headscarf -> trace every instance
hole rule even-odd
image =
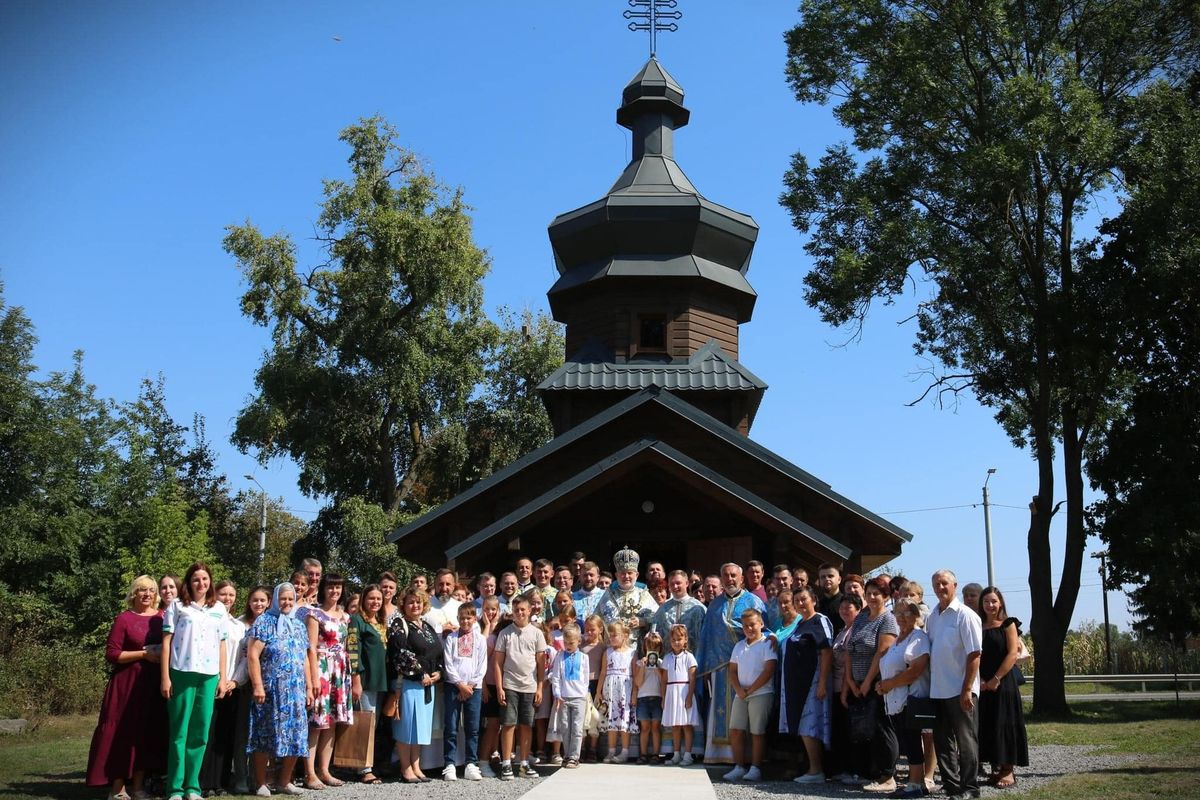
[[[298,606],[294,606],[292,611],[288,613],[282,612],[279,601],[280,594],[285,590],[289,590],[296,596],[295,587],[289,581],[277,585],[274,589],[270,607],[264,612],[264,616],[275,617],[276,635],[280,637],[288,637],[304,631],[304,623],[295,617],[295,613]]]

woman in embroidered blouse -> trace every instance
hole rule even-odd
[[[210,571],[204,563],[196,562],[185,572],[182,595],[167,607],[163,621],[163,657],[160,663],[160,688],[163,697],[167,699],[169,721],[166,787],[169,800],[182,800],[186,791],[188,800],[201,798],[199,775],[208,740],[214,699],[218,688],[225,680],[227,630],[224,623],[227,612],[217,601]]]
[[[128,800],[127,783],[137,800],[149,798],[142,786],[145,772],[162,770],[161,727],[165,718],[162,700],[158,693],[158,682],[162,620],[157,609],[158,601],[157,586],[149,576],[143,575],[134,579],[126,598],[126,609],[115,620],[108,638],[105,657],[114,670],[105,691],[89,754],[87,781],[88,786],[110,786],[109,800]]]
[[[343,590],[343,578],[336,573],[324,573],[318,586],[316,605],[310,608],[305,616],[311,649],[316,653],[316,673],[313,681],[315,696],[310,713],[309,746],[305,784],[309,789],[321,789],[327,786],[341,786],[344,782],[333,777],[329,771],[334,742],[334,725],[354,723],[351,700],[352,680],[346,646],[349,618],[339,605]]]
[[[372,723],[381,698],[387,691],[386,652],[386,628],[382,611],[383,595],[380,585],[372,584],[364,588],[361,594],[361,606],[359,612],[351,616],[350,626],[357,635],[357,657],[352,650],[351,657],[353,673],[352,694],[359,703],[361,711],[368,716],[357,718],[355,724],[363,724],[364,719]],[[365,764],[360,768],[360,781],[367,784],[379,784],[379,780],[373,773],[374,752],[367,752]]]
[[[421,746],[431,743],[435,685],[442,677],[442,644],[438,633],[422,617],[427,600],[425,592],[409,588],[402,598],[402,616],[395,620],[389,630],[387,666],[392,688],[386,716],[399,717],[393,721],[393,732],[403,783],[429,782],[420,767]]]
[[[314,693],[309,666],[309,641],[305,624],[296,617],[296,590],[290,582],[275,586],[270,608],[255,621],[248,633],[247,664],[253,702],[251,709],[247,752],[253,754],[254,778],[258,796],[270,796],[270,791],[266,784],[266,770],[268,757],[278,764],[277,785],[283,794],[299,794],[300,790],[292,785],[292,776],[297,758],[307,756],[306,705],[311,705]]]

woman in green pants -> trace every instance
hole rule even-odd
[[[169,719],[166,788],[170,800],[202,800],[199,775],[206,748],[216,688],[229,677],[223,674],[226,662],[225,607],[217,603],[209,569],[204,563],[196,562],[186,571],[180,598],[173,600],[164,613],[163,632],[163,657],[161,661],[161,692],[167,700]]]

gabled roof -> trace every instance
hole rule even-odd
[[[911,534],[836,492],[826,483],[683,400],[656,386],[651,386],[613,405],[477,483],[452,499],[392,532],[386,540],[396,542],[514,477],[532,465],[538,463],[622,416],[644,405],[654,403],[688,420],[767,467],[799,483],[811,491],[905,542],[913,540]]]
[[[753,512],[789,529],[840,559],[849,558],[851,550],[826,535],[666,443],[652,439],[641,439],[574,474],[446,551],[447,558],[455,559],[541,511],[551,507],[577,490],[635,459],[645,460],[648,454],[692,474],[702,482],[710,493],[722,492]]]
[[[590,358],[586,349],[546,378],[538,387],[539,391],[568,389],[639,390],[654,386],[672,390],[727,390],[764,391],[768,386],[738,361],[727,354],[714,340],[710,340],[687,360],[676,363],[652,362],[638,362],[615,363],[608,359]]]

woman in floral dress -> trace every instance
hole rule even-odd
[[[309,749],[305,782],[306,787],[312,789],[343,785],[343,781],[333,778],[329,771],[334,745],[334,725],[353,723],[352,700],[352,678],[346,645],[348,633],[349,616],[339,606],[343,590],[343,578],[335,573],[326,573],[318,584],[317,605],[310,608],[305,618],[311,647],[316,654],[315,695],[309,717]]]
[[[286,794],[299,793],[290,782],[297,757],[307,757],[306,705],[311,703],[313,695],[308,666],[309,642],[304,624],[296,618],[296,590],[290,582],[275,586],[270,608],[255,620],[248,633],[247,664],[252,695],[247,752],[253,754],[254,778],[258,796],[270,796],[270,791],[266,784],[267,759],[273,759],[280,765],[277,779],[279,790]]]

